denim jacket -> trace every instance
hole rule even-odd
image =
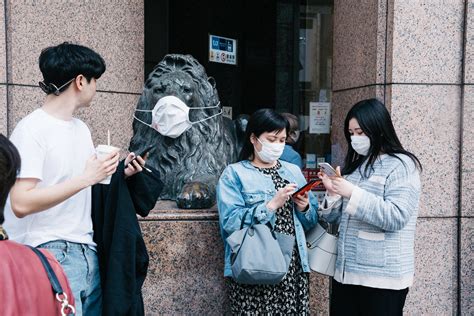
[[[255,220],[260,223],[270,223],[275,226],[276,214],[266,208],[266,204],[272,199],[276,192],[274,184],[270,175],[265,175],[259,171],[247,160],[228,165],[220,177],[217,187],[217,202],[219,213],[219,220],[221,233],[225,246],[225,261],[224,276],[232,276],[230,257],[231,257],[231,250],[229,246],[226,242],[226,238],[234,232],[240,229],[242,218],[245,213],[244,225],[250,225],[254,207],[255,209]],[[317,212],[318,207],[316,197],[311,193],[309,194],[310,202],[307,212],[301,212],[293,208],[293,215],[295,227],[295,234],[303,271],[308,272],[310,271],[308,263],[305,232],[314,226],[318,221]],[[296,183],[300,188],[307,183],[298,166],[280,160],[281,166],[278,172],[282,178],[287,180],[291,183]]]

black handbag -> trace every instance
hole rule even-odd
[[[28,246],[39,258],[47,274],[49,280],[51,284],[56,299],[61,305],[61,315],[65,316],[68,315],[75,315],[75,310],[74,306],[69,303],[67,295],[63,290],[61,285],[53,269],[49,263],[47,259],[42,252],[35,248],[30,246]]]

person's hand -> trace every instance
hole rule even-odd
[[[325,188],[326,188],[328,196],[332,196],[337,194],[333,186],[333,179],[342,177],[341,174],[340,168],[338,165],[336,168],[336,172],[337,176],[335,177],[330,177],[327,175],[322,171],[318,172],[318,176],[323,182]]]
[[[300,194],[293,197],[294,196],[291,197],[294,203],[297,210],[302,212],[305,211],[309,204],[309,193],[307,192],[303,193],[305,194]]]
[[[351,183],[342,177],[332,177],[331,179],[333,192],[342,196],[349,199],[351,196],[355,186]]]
[[[98,183],[104,179],[108,176],[113,174],[116,170],[118,165],[119,159],[119,152],[109,154],[102,159],[98,159],[95,154],[88,159],[82,176],[86,182],[88,186],[90,186]]]
[[[137,156],[132,152],[130,153],[129,153],[125,160],[125,163],[126,167],[124,171],[125,178],[127,178],[134,175],[135,174],[143,171],[143,168],[146,162],[146,154],[144,158],[140,157],[142,156]],[[136,157],[135,161],[133,159]]]
[[[279,189],[276,194],[267,204],[267,208],[274,210],[280,208],[284,205],[286,201],[290,199],[291,195],[292,194],[296,191],[297,185],[293,183],[289,184],[283,188]]]

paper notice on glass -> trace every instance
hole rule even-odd
[[[310,119],[309,134],[329,134],[330,132],[330,102],[310,102],[309,106],[310,108]]]
[[[306,155],[306,168],[316,168],[316,154],[312,154],[308,153]]]

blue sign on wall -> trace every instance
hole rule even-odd
[[[236,65],[237,63],[237,40],[223,37],[214,35],[209,35],[209,61],[213,62],[229,64]]]

